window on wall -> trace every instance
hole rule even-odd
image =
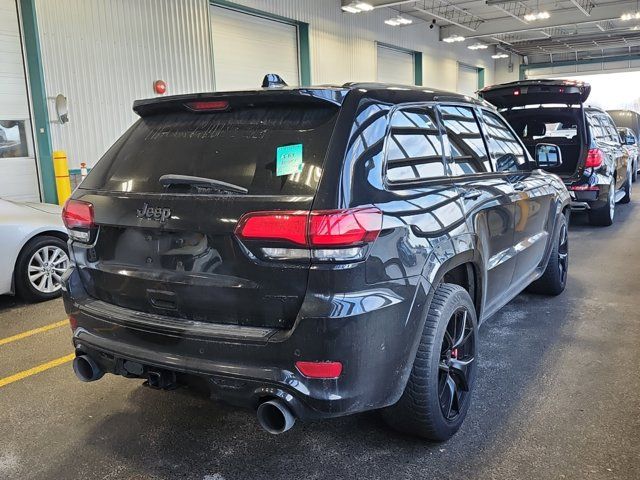
[[[379,82],[386,83],[408,85],[415,85],[414,54],[411,52],[382,45],[377,45],[377,78]]]
[[[490,171],[490,164],[486,148],[477,119],[472,108],[457,106],[441,106],[440,111],[443,125],[446,131],[450,146],[450,154],[449,163],[451,174],[455,176],[486,172]]]
[[[30,126],[28,122],[24,120],[0,120],[0,158],[16,158],[29,157],[33,156],[31,144],[29,144],[30,136],[28,130]]]
[[[277,73],[291,86],[299,85],[299,69],[298,30],[296,25],[218,6],[210,6],[210,14],[214,70],[216,90],[223,91],[259,88],[263,78],[268,73]]]
[[[484,110],[483,117],[487,133],[489,152],[493,162],[495,170],[499,172],[514,172],[528,170],[527,158],[525,150],[519,140],[502,119],[492,112]]]
[[[429,108],[411,107],[396,110],[392,115],[390,129],[387,140],[387,156],[386,171],[387,179],[391,182],[400,182],[424,180],[445,175],[445,167],[443,161],[443,148],[433,110]]]

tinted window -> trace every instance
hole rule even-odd
[[[487,111],[483,111],[483,117],[487,131],[489,151],[496,171],[501,172],[511,172],[527,170],[527,157],[524,149],[517,137],[512,132],[503,120],[497,115],[492,112]]]
[[[490,170],[486,147],[476,118],[473,109],[467,107],[453,106],[442,106],[440,109],[443,125],[446,131],[450,146],[450,165],[451,175],[456,176],[486,172]]]
[[[607,135],[606,131],[601,124],[600,119],[596,116],[589,116],[589,124],[591,125],[591,129],[592,135],[596,140],[601,141],[607,141]]]
[[[247,188],[250,194],[310,195],[315,193],[338,110],[332,106],[313,106],[283,103],[279,105],[238,106],[228,111],[209,113],[172,112],[160,113],[142,118],[103,156],[82,184],[83,188],[112,191],[139,192],[164,192],[158,180],[164,174],[188,175],[215,179]],[[281,168],[287,161],[294,161],[297,171]],[[275,170],[279,159],[280,171]]]
[[[392,182],[410,181],[421,180],[438,177],[445,175],[442,145],[433,110],[425,108],[412,107],[399,109],[393,112],[390,122],[390,130],[386,145],[387,163],[387,179]]]

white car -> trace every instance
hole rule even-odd
[[[61,294],[61,276],[69,266],[69,260],[67,246],[67,233],[61,218],[61,206],[42,203],[19,203],[0,198],[0,294],[19,294],[24,300],[37,301],[55,298]]]

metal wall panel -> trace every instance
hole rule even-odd
[[[213,76],[208,7],[208,0],[36,0],[37,15],[47,94],[50,98],[49,111],[54,123],[55,111],[52,98],[60,92],[68,98],[70,123],[64,124],[52,123],[52,140],[54,149],[62,149],[68,152],[70,168],[79,168],[81,161],[93,166],[105,151],[137,118],[130,107],[135,99],[154,97],[153,82],[159,78],[167,82],[169,95],[213,90]]]
[[[130,108],[134,99],[153,96],[152,82],[157,79],[166,80],[169,94],[213,90],[213,63],[216,57],[211,45],[208,0],[35,0],[36,4],[47,94],[50,98],[49,111],[54,117],[53,98],[60,92],[68,98],[70,122],[64,125],[52,123],[52,140],[54,148],[67,150],[71,168],[78,168],[82,161],[92,166],[112,143],[136,119]],[[423,53],[423,86],[451,90],[455,88],[458,61],[485,69],[487,85],[492,83],[494,64],[489,52],[471,51],[464,45],[446,45],[438,41],[438,29],[429,29],[423,21],[399,29],[383,24],[393,12],[386,8],[359,15],[342,13],[338,0],[235,0],[236,4],[308,24],[312,84],[339,84],[350,81],[375,81],[377,76],[377,42]]]
[[[309,24],[312,76],[312,84],[339,83],[352,81],[375,81],[377,76],[377,42],[424,53],[423,86],[454,90],[458,61],[485,69],[487,86],[492,83],[495,63],[489,51],[470,51],[465,45],[447,44],[440,42],[438,28],[429,29],[425,22],[419,21],[404,27],[392,27],[384,24],[384,20],[394,15],[392,10],[384,8],[361,14],[350,14],[342,12],[339,0],[234,0],[234,3]]]

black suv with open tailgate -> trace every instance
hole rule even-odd
[[[539,158],[539,166],[560,176],[571,193],[573,211],[587,211],[591,225],[610,226],[614,221],[616,202],[628,203],[631,199],[633,163],[622,144],[615,124],[607,112],[598,108],[584,105],[591,91],[591,86],[583,81],[553,80],[525,80],[487,87],[479,92],[480,96],[497,107],[533,156],[539,144],[549,143],[559,146],[561,153],[560,161],[550,156],[552,163],[548,164]]]
[[[66,204],[64,213],[74,265],[64,278],[64,300],[73,330],[75,372],[82,381],[98,380],[105,372],[146,380],[148,386],[168,389],[189,383],[207,387],[213,398],[256,409],[261,426],[273,434],[288,430],[296,419],[324,418],[380,408],[391,426],[435,440],[445,440],[456,432],[465,417],[477,372],[478,325],[527,287],[554,296],[563,291],[567,279],[569,195],[560,178],[539,169],[519,139],[492,106],[461,95],[424,89],[372,84],[349,84],[335,87],[269,88],[253,91],[199,94],[136,101],[133,109],[141,117],[104,155]]]

